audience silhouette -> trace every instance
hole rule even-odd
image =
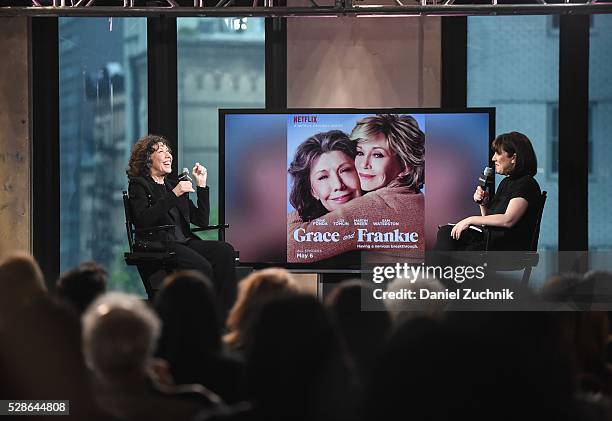
[[[214,409],[223,403],[218,396],[199,385],[172,386],[156,383],[147,373],[151,370],[153,353],[160,333],[161,325],[160,321],[153,311],[141,300],[136,297],[121,293],[114,292],[98,298],[83,315],[83,348],[87,364],[92,370],[97,391],[97,397],[101,405],[118,418],[133,420],[188,420],[204,407]]]
[[[391,321],[388,313],[380,301],[376,301],[371,298],[374,287],[361,280],[351,280],[341,284],[327,297],[326,304],[337,327],[348,354],[355,368],[357,377],[362,384],[368,380],[381,353],[385,338],[391,326]]]
[[[223,350],[221,338],[221,324],[219,320],[213,285],[205,275],[196,271],[179,271],[170,275],[164,282],[155,299],[154,307],[162,322],[162,328],[156,355],[168,362],[173,379],[176,384],[188,384],[195,383],[203,385],[218,394],[228,403],[235,403],[247,399],[246,386],[246,367],[243,361]]]
[[[0,398],[5,399],[53,399],[70,401],[70,420],[182,421],[251,421],[270,420],[325,421],[414,420],[449,421],[458,419],[483,420],[608,420],[612,415],[612,375],[607,354],[609,323],[606,311],[612,274],[605,272],[560,275],[549,280],[532,302],[549,311],[459,311],[446,300],[435,306],[398,306],[393,301],[371,300],[375,286],[356,279],[339,284],[325,299],[325,306],[314,296],[301,294],[290,272],[275,267],[254,272],[240,283],[238,297],[227,320],[219,319],[218,300],[209,279],[198,271],[177,271],[166,278],[152,306],[138,296],[115,292],[105,293],[108,273],[94,262],[85,263],[59,277],[52,295],[35,260],[26,253],[15,253],[0,258]],[[386,289],[395,293],[415,287],[395,280]],[[443,285],[432,281],[425,287],[441,292]]]
[[[108,276],[106,270],[95,262],[85,262],[61,275],[57,281],[55,287],[55,292],[58,297],[71,304],[78,313],[82,314],[86,309],[97,297],[105,292]]]

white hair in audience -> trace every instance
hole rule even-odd
[[[83,329],[83,345],[84,353],[88,366],[101,376],[112,376],[132,373],[145,370],[146,363],[153,353],[160,334],[161,324],[156,314],[138,297],[122,293],[113,292],[104,295],[95,300],[83,315],[82,319]]]
[[[393,321],[411,319],[419,317],[440,317],[448,303],[444,300],[418,299],[392,299],[386,298],[384,303]],[[411,279],[401,278],[396,278],[387,285],[386,291],[391,292],[414,291],[419,298],[421,289],[433,292],[439,292],[444,290],[443,286],[437,279],[430,277],[427,278],[419,277],[411,283]]]

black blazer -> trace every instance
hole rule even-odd
[[[164,179],[168,192],[163,196],[155,187],[155,181],[149,176],[144,177],[130,177],[128,189],[131,210],[136,228],[144,228],[161,225],[171,225],[175,224],[168,211],[175,205],[189,227],[191,223],[204,228],[209,225],[210,206],[209,201],[209,187],[196,187],[197,201],[196,207],[186,193],[178,197],[171,191],[178,182]],[[198,238],[194,234],[190,232],[191,238]],[[161,240],[163,233],[156,237]]]

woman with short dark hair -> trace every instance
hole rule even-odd
[[[492,143],[492,150],[500,156],[505,152],[510,156],[516,155],[514,165],[511,172],[513,177],[518,177],[526,175],[533,177],[537,174],[537,159],[531,142],[527,136],[518,132],[509,132],[498,136]]]
[[[537,171],[537,159],[531,142],[527,136],[518,132],[509,132],[498,136],[492,143],[491,147],[494,152],[495,173],[506,176],[498,188],[493,200],[489,204],[487,192],[478,186],[474,194],[474,201],[480,205],[481,215],[468,217],[460,221],[453,226],[449,225],[441,227],[438,232],[436,250],[446,251],[459,250],[484,250],[485,242],[482,232],[470,228],[470,226],[486,226],[506,228],[503,232],[498,233],[490,239],[489,250],[528,250],[537,221],[538,213],[538,205],[541,198],[540,186],[534,178]]]

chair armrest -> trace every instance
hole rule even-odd
[[[194,232],[197,232],[215,230],[223,230],[229,228],[229,224],[221,224],[217,225],[210,225],[206,227],[200,227],[194,228],[190,231]]]
[[[135,233],[144,232],[159,231],[173,229],[176,227],[173,225],[163,225],[161,226],[156,226],[144,228],[138,228],[134,230]]]
[[[128,252],[124,253],[124,259],[127,265],[135,265],[151,263],[165,263],[176,260],[176,253],[173,251],[163,252],[155,251],[137,251],[135,252]]]
[[[499,233],[509,230],[507,229],[509,228],[484,225],[482,227],[482,231],[484,235],[485,247],[485,251],[488,251],[490,246],[491,238],[492,233],[497,232],[495,233]]]

